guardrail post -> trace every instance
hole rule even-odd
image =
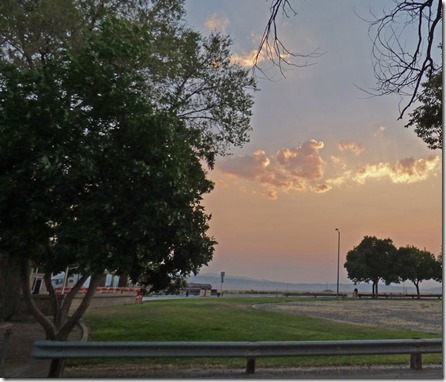
[[[422,369],[422,354],[420,353],[412,353],[410,356],[410,368],[419,370]]]
[[[254,374],[255,372],[255,367],[256,359],[251,357],[247,359],[246,369],[246,373],[249,374]]]

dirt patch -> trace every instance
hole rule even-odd
[[[50,363],[46,361],[31,361],[31,353],[34,341],[38,339],[45,339],[45,333],[42,327],[32,317],[20,318],[20,321],[12,322],[12,333],[9,339],[7,355],[5,366],[0,368],[0,377],[14,378],[19,377],[23,378],[34,377],[45,377]],[[82,330],[76,326],[70,335],[69,339],[74,340],[80,340],[82,336]]]
[[[396,329],[402,329],[442,334],[442,319],[443,305],[441,300],[373,300],[349,299],[347,300],[319,300],[299,301],[271,304],[261,304],[253,306],[257,309],[291,313],[345,322],[370,325],[375,326]]]

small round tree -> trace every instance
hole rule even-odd
[[[404,247],[400,247],[398,250],[395,263],[395,267],[398,275],[399,281],[403,281],[410,280],[415,285],[418,297],[420,296],[420,290],[419,286],[422,281],[427,280],[434,279],[436,274],[438,274],[438,263],[433,254],[425,250],[421,250],[413,246],[408,246]]]
[[[355,282],[372,282],[372,294],[375,299],[378,295],[378,284],[381,280],[386,281],[393,277],[392,270],[392,258],[396,250],[391,239],[379,239],[373,236],[365,236],[359,245],[355,247],[347,253],[346,261],[344,265],[348,274],[348,278]]]

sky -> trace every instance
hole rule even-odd
[[[214,170],[209,171],[209,178],[215,182],[215,189],[203,199],[207,212],[212,214],[209,233],[218,241],[212,263],[202,268],[200,274],[225,272],[230,275],[293,283],[335,283],[337,278],[338,237],[340,241],[340,283],[350,283],[344,265],[346,254],[366,236],[392,239],[396,247],[412,245],[439,255],[442,241],[442,150],[432,150],[410,129],[404,127],[409,117],[397,121],[399,96],[371,97],[359,88],[371,89],[375,84],[371,59],[371,42],[368,32],[368,24],[359,17],[370,18],[370,9],[377,11],[389,5],[389,1],[317,0],[290,0],[297,15],[289,18],[278,17],[279,36],[291,52],[309,53],[316,50],[325,54],[308,61],[313,65],[288,68],[284,76],[268,62],[262,64],[269,78],[258,77],[259,91],[255,93],[250,142],[242,147],[232,149],[231,154],[217,159]],[[194,29],[207,34],[214,30],[231,35],[233,59],[243,65],[250,64],[249,57],[257,47],[269,16],[270,1],[248,0],[186,0],[187,21]],[[304,60],[294,60],[295,64],[305,64]]]

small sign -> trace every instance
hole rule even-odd
[[[225,272],[221,272],[221,281],[223,284],[224,280]]]

